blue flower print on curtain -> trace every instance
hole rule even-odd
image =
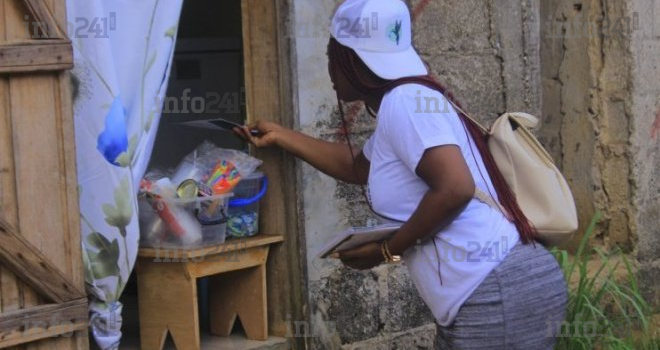
[[[98,137],[97,144],[97,148],[108,162],[116,166],[120,166],[118,159],[122,154],[128,150],[127,124],[126,121],[126,111],[121,102],[121,99],[118,95],[114,100],[109,111],[106,116],[105,121],[105,129]]]

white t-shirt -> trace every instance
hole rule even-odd
[[[371,161],[368,181],[370,200],[375,211],[383,216],[402,221],[407,221],[419,204],[428,187],[424,181],[414,173],[425,149],[443,145],[458,145],[472,174],[477,187],[497,197],[476,145],[468,136],[459,117],[451,105],[446,105],[443,95],[422,85],[405,83],[384,95],[378,114],[376,129],[363,148],[364,156]],[[437,323],[444,327],[453,322],[460,307],[485,278],[499,263],[520,238],[516,228],[500,212],[474,198],[462,213],[450,224],[430,239],[421,242],[405,251],[403,257],[419,293],[433,313]]]

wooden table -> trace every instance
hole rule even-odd
[[[163,348],[164,342],[169,331],[178,350],[200,350],[199,317],[197,299],[197,278],[209,276],[209,294],[210,330],[213,335],[228,336],[238,316],[249,340],[266,340],[268,336],[266,280],[266,262],[270,245],[284,240],[282,235],[262,235],[247,238],[229,240],[222,244],[193,249],[175,248],[143,248],[139,250],[137,266],[141,350],[159,350]]]

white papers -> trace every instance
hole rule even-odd
[[[325,258],[333,252],[347,250],[358,247],[367,243],[380,241],[390,237],[401,227],[402,223],[387,223],[371,227],[353,227],[334,235],[332,239],[316,254],[316,258]]]

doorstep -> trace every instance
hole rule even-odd
[[[270,337],[265,341],[247,340],[243,334],[233,334],[227,337],[220,337],[211,335],[207,333],[202,333],[201,338],[201,348],[204,350],[218,349],[227,350],[287,350],[291,349],[291,344],[287,338],[275,337]],[[140,350],[140,344],[139,337],[131,336],[126,336],[120,347],[123,350]],[[166,350],[177,350],[169,336],[163,349]]]

